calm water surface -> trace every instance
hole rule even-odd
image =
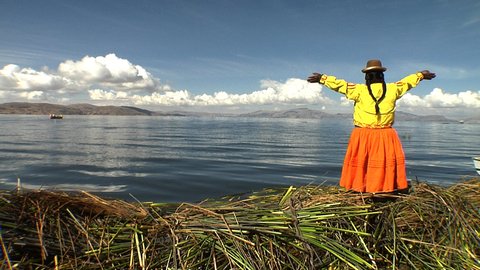
[[[198,201],[206,198],[253,191],[268,187],[324,183],[337,184],[345,151],[352,126],[351,121],[278,119],[232,118],[88,116],[68,116],[63,120],[51,120],[44,116],[0,115],[0,188],[14,189],[18,177],[25,188],[53,188],[65,190],[81,189],[109,196],[132,200],[132,196],[142,201]],[[476,176],[471,157],[480,154],[478,139],[480,125],[407,122],[399,123],[395,126],[402,140],[407,160],[407,174],[409,178],[446,185]]]

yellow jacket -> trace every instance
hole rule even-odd
[[[320,83],[337,92],[344,94],[347,99],[355,101],[353,117],[354,125],[361,127],[376,128],[381,128],[393,126],[396,100],[403,96],[407,91],[416,86],[424,78],[421,72],[412,74],[395,83],[387,83],[385,96],[379,104],[379,115],[376,114],[375,101],[370,95],[366,84],[357,84],[349,83],[344,80],[338,79],[336,77],[323,74],[320,80]],[[383,88],[381,83],[371,84],[372,93],[378,101],[382,95]]]

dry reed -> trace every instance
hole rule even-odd
[[[363,194],[347,192],[332,186],[308,186],[266,190],[242,196],[231,196],[215,200],[207,200],[197,204],[133,203],[117,200],[108,200],[85,192],[69,193],[46,191],[32,191],[28,192],[0,191],[0,234],[1,258],[0,269],[382,269],[480,269],[480,179],[473,179],[448,187],[443,187],[421,183],[414,184],[407,194]]]

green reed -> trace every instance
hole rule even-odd
[[[2,249],[0,269],[263,269],[480,269],[480,179],[473,179],[448,187],[443,187],[421,183],[415,183],[407,194],[363,194],[347,192],[333,186],[306,186],[264,190],[250,194],[232,196],[191,204],[187,203],[177,204],[147,202],[137,203],[105,199],[85,192],[69,193],[46,191],[0,191],[0,245]]]

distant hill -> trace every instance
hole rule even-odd
[[[128,106],[97,106],[89,104],[72,104],[65,107],[77,109],[81,111],[80,115],[152,115],[153,112],[146,110],[134,107]]]
[[[331,114],[323,112],[323,111],[307,109],[308,108],[299,108],[297,109],[286,110],[280,111],[267,111],[261,110],[249,113],[241,114],[237,116],[244,117],[270,118],[286,118],[309,119],[321,119],[343,117],[342,115]]]
[[[203,112],[175,111],[164,112],[158,111],[152,111],[130,106],[97,106],[89,104],[81,104],[63,105],[44,103],[28,103],[15,102],[0,104],[0,114],[19,114],[42,115],[54,114],[73,115],[134,115],[157,116],[205,117],[245,117],[268,118],[283,118],[306,119],[352,119],[352,113],[342,114],[331,114],[318,110],[314,110],[306,108],[300,108],[278,111],[268,111],[262,110],[241,114],[209,113]],[[458,122],[439,115],[417,115],[409,113],[396,111],[396,120],[405,121],[445,122],[443,123]],[[475,117],[470,119],[466,119],[464,123],[480,123],[480,117]]]
[[[43,103],[30,103],[15,102],[9,103],[0,104],[0,114],[26,114],[37,115],[54,113],[55,114],[79,114],[82,112],[75,108],[71,108],[66,106],[53,104]]]
[[[235,116],[235,115],[223,113],[218,113],[200,112],[180,111],[176,111],[160,112],[156,111],[158,112],[153,112],[152,116],[153,115],[158,116],[171,116],[190,117],[228,117]]]
[[[442,123],[458,122],[458,121],[446,118],[445,116],[441,115],[417,115],[409,113],[398,111],[395,114],[395,120],[402,121],[414,121],[435,122],[444,122]]]
[[[480,124],[480,115],[476,115],[472,116],[464,120],[465,123]]]
[[[41,103],[22,103],[15,102],[9,103],[0,104],[0,114],[15,114],[44,115],[52,114],[75,115],[152,115],[153,112],[134,107],[122,106],[97,106],[89,104],[58,105],[57,104]]]
[[[313,110],[305,108],[298,108],[300,109],[295,109],[280,111],[264,111],[262,110],[244,114],[240,114],[239,116],[244,117],[250,117],[273,118],[287,118],[310,119],[352,119],[352,113],[332,114],[317,110]],[[395,115],[395,120],[406,121],[414,121],[437,122],[445,122],[443,123],[458,122],[439,115],[418,115],[397,111]]]

